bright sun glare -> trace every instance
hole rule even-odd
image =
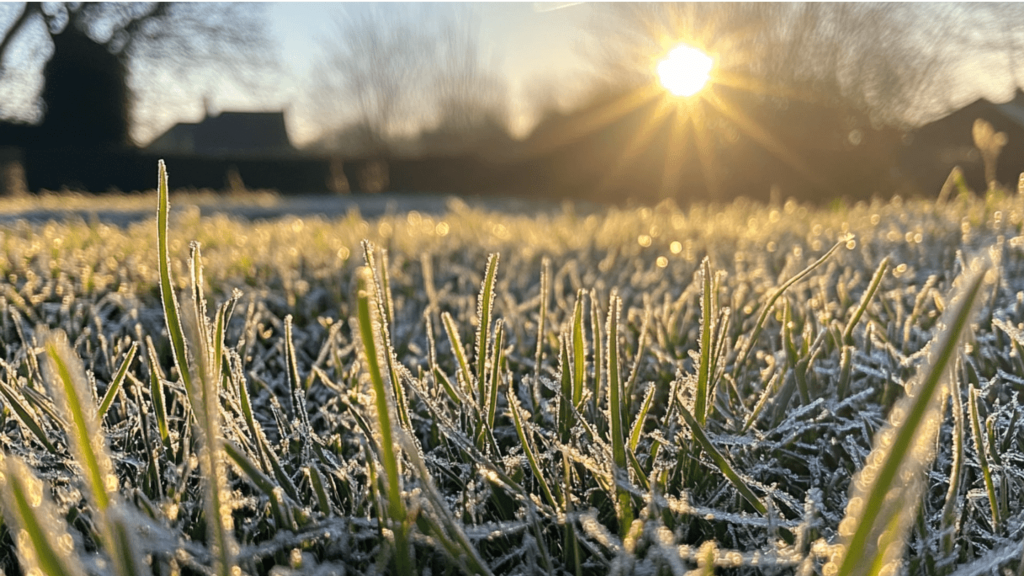
[[[666,57],[658,63],[656,70],[662,85],[674,95],[687,97],[692,96],[701,90],[708,82],[713,65],[711,57],[697,49],[687,45],[681,44],[670,51]]]

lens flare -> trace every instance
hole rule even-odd
[[[711,57],[699,50],[688,45],[681,44],[670,51],[665,58],[658,63],[656,70],[659,78],[663,86],[674,95],[687,97],[695,95],[708,83],[713,66],[713,61]]]

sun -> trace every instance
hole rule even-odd
[[[677,96],[689,97],[695,95],[708,83],[714,64],[712,58],[703,52],[691,46],[684,44],[680,44],[671,50],[657,65],[656,70],[661,83],[668,91]]]

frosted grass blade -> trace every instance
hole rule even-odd
[[[14,390],[5,382],[0,379],[0,393],[17,416],[19,422],[26,427],[39,442],[52,454],[58,454],[58,450],[50,441],[44,431],[40,422],[35,413],[23,404]]]
[[[524,428],[522,416],[520,414],[521,409],[518,401],[510,386],[507,391],[507,395],[509,406],[509,410],[512,414],[514,426],[522,446],[531,470],[540,487],[545,500],[549,505],[556,509],[560,508],[553,495],[542,472],[539,467],[538,463],[532,443]]]
[[[191,370],[189,364],[189,356],[180,318],[180,309],[170,274],[170,264],[168,230],[169,202],[168,179],[164,161],[160,160],[158,164],[158,199],[157,226],[158,264],[160,280],[160,291],[166,326],[168,330],[174,361],[187,393],[191,394],[193,387]],[[195,399],[189,398],[190,402],[195,403]]]
[[[542,259],[540,282],[540,301],[538,314],[537,335],[537,344],[535,354],[533,402],[538,406],[540,401],[539,380],[542,360],[543,356],[544,334],[546,326],[547,316],[549,304],[549,295],[550,291],[549,284],[551,261],[546,257]]]
[[[792,277],[782,285],[774,290],[762,306],[753,330],[743,344],[734,366],[733,375],[744,364],[754,344],[763,330],[767,318],[776,302],[790,287],[801,280],[827,261],[840,247],[846,243],[847,239],[843,239],[838,242],[816,261]]]
[[[1000,511],[999,500],[997,499],[990,465],[988,459],[988,452],[979,416],[978,401],[978,390],[972,385],[968,385],[968,405],[972,435],[979,465],[981,469],[986,492],[990,505],[992,528],[994,532],[998,533],[1002,524]]]
[[[623,400],[619,356],[619,344],[618,325],[621,313],[622,301],[617,296],[612,299],[607,322],[607,375],[609,399],[609,422],[612,447],[612,477],[617,478],[621,475],[628,474],[628,464],[626,456],[622,407]],[[615,482],[615,505],[620,537],[624,538],[633,520],[632,502],[628,491]]]
[[[572,406],[579,408],[585,384],[585,368],[586,344],[582,317],[584,293],[582,289],[577,292],[576,302],[574,306],[573,317],[571,329],[572,341],[572,375],[571,398]]]
[[[9,531],[16,541],[19,561],[26,574],[44,574],[48,576],[64,575],[69,576],[86,576],[86,572],[74,550],[73,540],[68,532],[67,525],[49,496],[49,491],[24,462],[16,456],[0,457],[1,482],[3,498],[3,514]]]
[[[402,496],[401,479],[395,441],[392,431],[390,411],[390,400],[384,383],[379,361],[378,342],[380,331],[379,322],[375,317],[377,306],[373,301],[372,272],[369,268],[361,267],[357,273],[359,282],[357,298],[358,319],[366,366],[374,390],[378,431],[380,435],[380,458],[384,467],[387,496],[387,519],[395,539],[395,569],[397,574],[410,574],[414,565],[410,545],[407,535],[406,512]]]
[[[862,295],[860,302],[843,331],[843,344],[852,346],[854,344],[853,339],[853,333],[854,329],[866,310],[871,300],[878,289],[890,262],[890,258],[887,255],[880,263],[873,276],[867,289]]]
[[[951,379],[954,389],[951,394],[951,408],[954,426],[952,434],[952,459],[949,476],[950,480],[942,513],[941,524],[939,532],[941,539],[941,550],[944,556],[948,557],[953,553],[955,540],[955,523],[959,507],[959,495],[961,483],[963,479],[962,466],[964,455],[964,440],[966,433],[964,425],[964,414],[960,391],[957,387],[957,381],[955,377]]]
[[[161,380],[161,373],[154,345],[148,335],[146,341],[146,346],[148,358],[148,368],[150,376],[150,388],[151,400],[161,440],[169,454],[174,455],[170,441],[166,407]]]
[[[701,292],[700,354],[694,410],[699,426],[705,426],[708,409],[711,372],[713,338],[717,313],[714,295],[713,277],[708,258],[704,257],[701,266],[702,285]]]
[[[494,301],[494,287],[499,259],[499,254],[491,254],[488,258],[485,276],[478,299],[478,324],[476,338],[476,374],[478,386],[477,397],[477,403],[483,409],[487,402],[485,381],[486,377],[486,363],[489,347],[491,313]]]
[[[113,379],[109,385],[97,411],[97,417],[101,422],[118,391],[127,373],[129,367],[134,358],[137,351],[138,343],[133,342]]]
[[[458,364],[459,369],[459,373],[462,377],[463,385],[470,399],[473,394],[473,380],[470,374],[465,352],[464,348],[461,341],[456,324],[448,312],[444,312],[441,317],[447,335]]]
[[[716,466],[743,497],[756,510],[763,515],[767,514],[767,508],[735,471],[724,456],[711,441],[694,417],[683,405],[677,403],[677,409],[703,450],[709,456]]]
[[[931,343],[929,359],[910,386],[908,393],[890,412],[888,425],[876,434],[875,445],[867,465],[855,478],[845,516],[838,529],[842,542],[838,553],[824,570],[836,570],[837,576],[846,576],[878,573],[902,557],[905,531],[914,520],[922,487],[921,472],[934,456],[935,438],[941,421],[940,406],[949,367],[954,360],[962,337],[969,328],[974,307],[980,300],[981,289],[992,265],[977,258],[960,278],[957,296],[951,300],[943,320],[943,327]]]
[[[103,539],[104,548],[113,561],[115,573],[124,576],[146,575],[151,572],[143,562],[134,539],[134,528],[129,529],[124,518],[124,506],[118,494],[118,481],[96,409],[90,400],[91,389],[80,359],[73,353],[63,330],[48,335],[43,331],[44,347],[46,351],[45,371],[47,384],[59,410],[62,414],[72,454],[83,469],[87,498],[96,511],[95,520]]]
[[[646,389],[645,396],[630,432],[628,446],[630,451],[635,451],[641,438],[643,429],[647,415],[652,405],[656,387],[652,384]]]

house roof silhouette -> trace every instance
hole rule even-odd
[[[200,155],[268,155],[288,154],[296,152],[288,137],[283,111],[273,112],[225,112],[215,115],[208,114],[199,123],[178,123],[147,146],[149,151],[164,152],[189,153]]]

